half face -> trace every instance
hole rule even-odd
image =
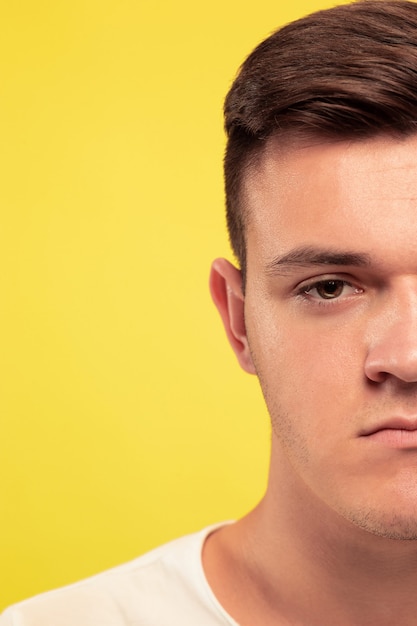
[[[311,498],[368,531],[393,538],[417,538],[417,136],[400,141],[383,137],[368,141],[325,144],[283,151],[272,141],[257,168],[247,177],[246,194],[249,217],[247,237],[247,284],[244,298],[240,289],[236,270],[223,261],[214,266],[213,293],[224,319],[229,337],[243,367],[258,374],[273,425],[273,459],[278,456],[276,483],[288,481],[311,494]],[[224,282],[223,300],[219,274]]]

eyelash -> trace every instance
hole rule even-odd
[[[319,306],[333,306],[341,300],[347,297],[343,298],[343,292],[347,286],[354,290],[349,295],[349,296],[362,293],[363,291],[361,288],[357,287],[350,282],[344,279],[335,277],[328,277],[305,284],[298,288],[296,295],[311,304]],[[315,296],[311,295],[311,291],[312,291],[326,285],[326,283],[336,283],[342,287],[342,291],[340,295],[328,298],[322,297],[318,294]]]

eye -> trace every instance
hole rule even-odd
[[[315,282],[315,283],[303,287],[302,292],[307,295],[313,298],[328,300],[336,299],[343,295],[347,296],[356,293],[361,293],[361,290],[355,287],[346,281],[339,279],[328,279]]]

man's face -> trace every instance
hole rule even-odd
[[[273,455],[279,455],[288,480],[308,491],[314,499],[363,528],[385,536],[408,538],[417,537],[417,136],[401,141],[383,137],[368,141],[325,144],[282,151],[272,141],[257,168],[247,177],[246,194],[249,217],[247,237],[247,282],[245,298],[245,324],[250,353],[264,393],[273,424]]]

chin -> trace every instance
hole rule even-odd
[[[398,512],[390,510],[389,512],[371,511],[362,511],[358,514],[352,515],[351,511],[349,515],[343,515],[347,519],[357,527],[376,536],[388,539],[400,541],[417,541],[417,511],[409,511],[408,513],[404,511]]]

